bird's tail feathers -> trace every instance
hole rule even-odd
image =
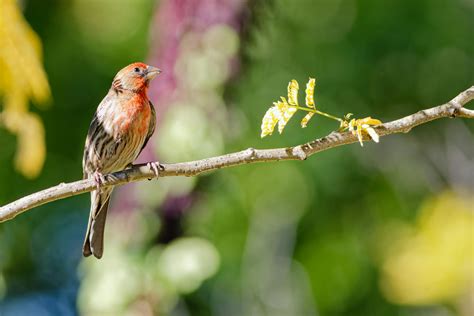
[[[112,190],[108,188],[103,188],[99,194],[96,190],[91,192],[91,207],[88,225],[83,247],[83,255],[86,257],[93,255],[98,259],[102,258],[104,246],[104,234],[106,218],[111,194]]]

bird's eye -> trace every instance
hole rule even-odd
[[[134,70],[134,72],[139,73],[140,71],[141,70],[137,67],[135,67]]]

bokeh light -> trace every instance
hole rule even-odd
[[[385,259],[382,269],[383,274],[381,282],[384,293],[392,301],[399,304],[409,304],[422,305],[449,302],[456,303],[459,298],[472,295],[474,276],[474,237],[473,230],[474,224],[473,199],[471,194],[464,196],[450,192],[446,192],[425,202],[420,211],[417,222],[415,227],[398,227],[394,225],[385,233],[398,238],[387,237],[383,240],[393,239],[390,243],[384,245]]]

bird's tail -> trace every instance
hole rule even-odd
[[[110,197],[112,190],[111,188],[101,188],[100,192],[94,191],[91,192],[91,206],[88,225],[83,247],[83,255],[86,257],[93,255],[98,259],[102,258],[104,246],[104,232],[107,213]]]

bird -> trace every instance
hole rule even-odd
[[[120,171],[130,167],[142,151],[153,134],[156,126],[156,114],[154,106],[149,99],[147,93],[150,81],[160,74],[162,70],[141,62],[135,62],[123,68],[117,73],[107,94],[97,108],[89,127],[85,143],[82,165],[84,179],[94,179],[97,187],[91,194],[91,204],[88,224],[83,246],[83,254],[85,258],[93,254],[98,260],[102,257],[104,249],[104,232],[107,212],[113,187],[100,187],[104,180],[104,174]],[[149,167],[157,176],[160,165],[156,163],[149,163]]]

